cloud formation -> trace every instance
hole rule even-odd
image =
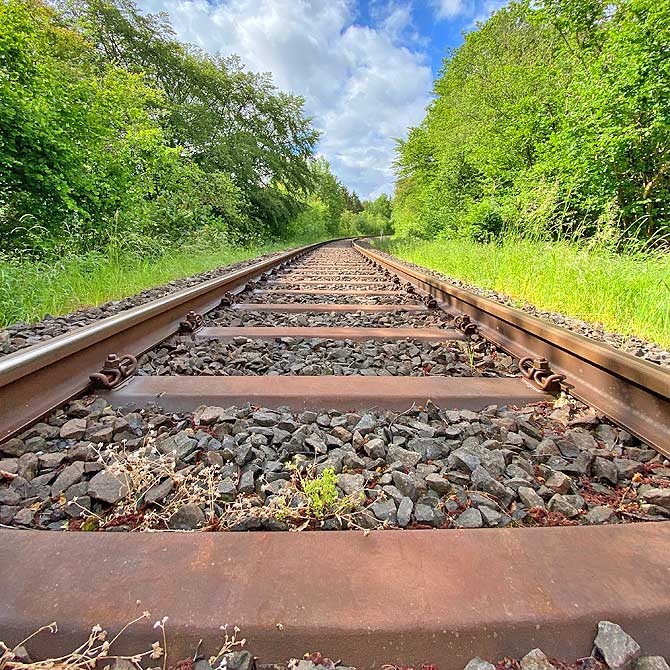
[[[278,88],[302,95],[306,102],[306,110],[322,134],[319,150],[330,162],[335,173],[347,186],[356,190],[362,198],[373,197],[382,192],[392,193],[394,138],[405,137],[408,126],[417,125],[423,117],[432,86],[432,72],[420,47],[421,39],[413,27],[410,4],[396,0],[374,3],[371,26],[357,22],[357,6],[349,0],[143,0],[139,7],[148,12],[168,11],[180,39],[194,43],[210,53],[238,54],[251,70],[271,73]]]

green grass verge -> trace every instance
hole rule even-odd
[[[0,257],[0,328],[18,322],[30,322],[42,319],[46,314],[59,315],[68,313],[84,307],[96,306],[111,300],[117,300],[164,283],[274,251],[302,245],[312,241],[295,240],[242,248],[224,245],[202,246],[189,245],[177,248],[168,248],[165,252],[144,258],[126,254],[105,254],[97,252],[38,261]]]
[[[412,241],[392,238],[377,245],[400,258],[466,281],[485,289],[492,289],[506,293],[519,304],[525,300],[541,309],[558,312],[594,323],[602,323],[606,329],[626,335],[636,335],[670,347],[670,254],[617,254],[599,250],[590,250],[583,246],[568,242],[551,243],[514,239],[485,244],[459,239],[441,239],[433,241]]]

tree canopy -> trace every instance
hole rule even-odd
[[[543,0],[536,2],[513,2],[465,37],[464,45],[447,55],[424,121],[398,144],[395,223],[398,230],[429,237],[437,235],[463,235],[486,240],[506,228],[543,235],[598,235],[617,239],[629,235],[658,240],[670,232],[670,20],[670,3],[649,0]]]
[[[103,246],[111,228],[130,237],[175,240],[202,226],[214,226],[243,241],[283,235],[301,212],[308,211],[315,196],[327,209],[328,233],[336,233],[341,212],[362,205],[331,173],[327,163],[315,160],[314,151],[319,135],[304,112],[302,98],[276,90],[269,75],[246,71],[238,57],[211,56],[176,39],[166,15],[142,15],[130,0],[67,0],[56,7],[37,0],[2,0],[0,8],[0,238],[10,247],[41,245],[68,236],[84,249]]]

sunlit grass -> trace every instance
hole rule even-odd
[[[168,249],[164,253],[147,258],[127,254],[110,256],[96,252],[37,261],[24,259],[0,258],[0,327],[19,322],[30,322],[42,319],[46,314],[61,315],[83,307],[97,306],[111,300],[118,300],[143,290],[174,280],[282,249],[298,246],[306,242],[296,240],[243,248],[231,246],[202,247],[191,245]]]
[[[599,250],[591,250],[582,245],[569,242],[540,242],[511,238],[495,243],[482,244],[462,239],[443,239],[432,241],[413,241],[394,239],[381,243],[384,249],[401,258],[484,288],[504,292],[519,303],[526,301],[541,309],[558,312],[595,323],[601,323],[609,330],[628,335],[636,335],[666,346],[670,345],[670,254],[620,254]]]

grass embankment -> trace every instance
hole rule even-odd
[[[0,256],[0,328],[18,322],[38,321],[47,314],[58,315],[69,313],[83,307],[97,306],[111,300],[117,300],[164,283],[271,252],[306,244],[315,240],[293,240],[245,247],[222,245],[190,245],[169,248],[162,253],[141,257],[127,253],[109,253],[93,252],[43,260],[14,259]]]
[[[601,323],[609,330],[627,335],[636,335],[670,347],[670,254],[617,254],[601,250],[592,250],[570,242],[549,243],[515,239],[485,244],[459,239],[441,239],[433,241],[414,241],[392,239],[376,245],[403,259],[487,289],[504,292],[520,304],[525,300],[541,309],[553,311],[594,323]]]

